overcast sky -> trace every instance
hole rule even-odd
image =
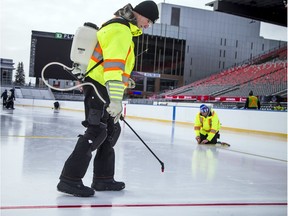
[[[130,0],[125,1],[115,0],[99,0],[95,1],[87,0],[0,0],[1,32],[1,48],[0,57],[3,58],[13,59],[16,68],[19,62],[23,62],[26,75],[26,82],[29,82],[30,78],[28,77],[29,69],[29,63],[31,36],[31,30],[51,32],[59,32],[71,34],[74,34],[77,28],[83,25],[84,22],[93,22],[99,26],[104,22],[112,17],[115,11],[130,2],[132,6],[136,6],[141,0]],[[287,30],[286,28],[264,23],[261,23],[261,31],[260,35],[268,39],[287,40]],[[205,4],[213,0],[169,0],[163,1],[159,0],[155,0],[156,3],[164,2],[169,3],[208,10],[212,10],[210,6],[205,6]]]

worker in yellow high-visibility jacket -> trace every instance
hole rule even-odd
[[[196,116],[194,122],[194,130],[196,138],[197,143],[200,144],[215,144],[217,143],[217,139],[221,137],[220,136],[219,131],[221,126],[220,123],[217,113],[211,108],[204,104],[203,103],[200,107],[200,111]]]
[[[143,1],[134,8],[129,4],[115,12],[115,18],[105,23],[97,33],[98,42],[92,55],[86,71],[92,70],[85,77],[84,82],[92,83],[97,89],[99,93],[106,102],[106,105],[98,97],[93,88],[89,85],[83,87],[83,91],[85,96],[84,102],[85,108],[85,120],[81,123],[87,128],[84,135],[80,135],[73,152],[66,161],[61,174],[57,189],[62,192],[76,196],[87,197],[94,195],[94,190],[99,191],[119,191],[125,188],[125,182],[115,181],[114,177],[115,165],[115,156],[114,147],[119,137],[121,129],[118,121],[122,111],[122,102],[124,91],[133,80],[129,80],[135,61],[133,37],[141,35],[143,28],[147,28],[153,24],[159,17],[158,6],[152,1]],[[97,150],[93,165],[93,178],[91,188],[83,185],[82,179],[88,168],[92,155],[92,151]],[[100,66],[93,66],[100,62]]]
[[[250,90],[249,95],[246,99],[246,100],[244,108],[247,109],[256,109],[260,110],[261,106],[259,98],[253,95],[253,91],[251,91]]]
[[[276,106],[273,107],[273,110],[280,111],[284,111],[285,110],[284,106],[283,108],[280,102],[277,102]]]

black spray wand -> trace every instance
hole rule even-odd
[[[142,142],[153,155],[159,162],[161,165],[161,171],[164,172],[164,164],[155,154],[149,147],[136,132],[127,122],[121,114],[120,120],[124,121],[124,122],[134,133]]]

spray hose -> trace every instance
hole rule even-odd
[[[75,67],[70,68],[63,64],[58,62],[52,62],[45,65],[46,66],[42,69],[41,76],[41,77],[46,86],[50,87],[50,88],[55,90],[58,91],[70,91],[81,87],[87,85],[85,86],[89,85],[92,86],[98,97],[105,105],[106,103],[106,101],[102,98],[97,89],[92,83],[88,82],[79,84],[75,86],[68,88],[59,88],[52,86],[46,81],[44,77],[44,73],[47,68],[52,65],[57,65],[62,66],[64,70],[70,73],[74,68]]]

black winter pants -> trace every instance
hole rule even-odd
[[[114,147],[120,135],[121,129],[119,122],[114,125],[114,118],[111,117],[106,110],[107,104],[109,104],[109,97],[106,88],[98,83],[89,78],[85,78],[85,82],[92,82],[96,87],[99,93],[106,102],[106,105],[98,98],[92,86],[84,86],[84,93],[85,97],[84,101],[85,111],[85,120],[81,123],[87,128],[84,135],[79,135],[79,138],[73,151],[65,163],[60,178],[61,180],[80,181],[85,175],[92,157],[92,152],[97,149],[96,155],[94,159],[93,168],[93,174],[94,178],[105,178],[109,179],[114,177],[115,163],[115,156]]]
[[[220,138],[219,130],[214,136],[211,141],[210,141],[207,143],[205,144],[216,144],[217,143],[217,139]],[[207,139],[208,135],[209,134],[205,135],[201,134],[200,135],[201,142],[206,139]]]

